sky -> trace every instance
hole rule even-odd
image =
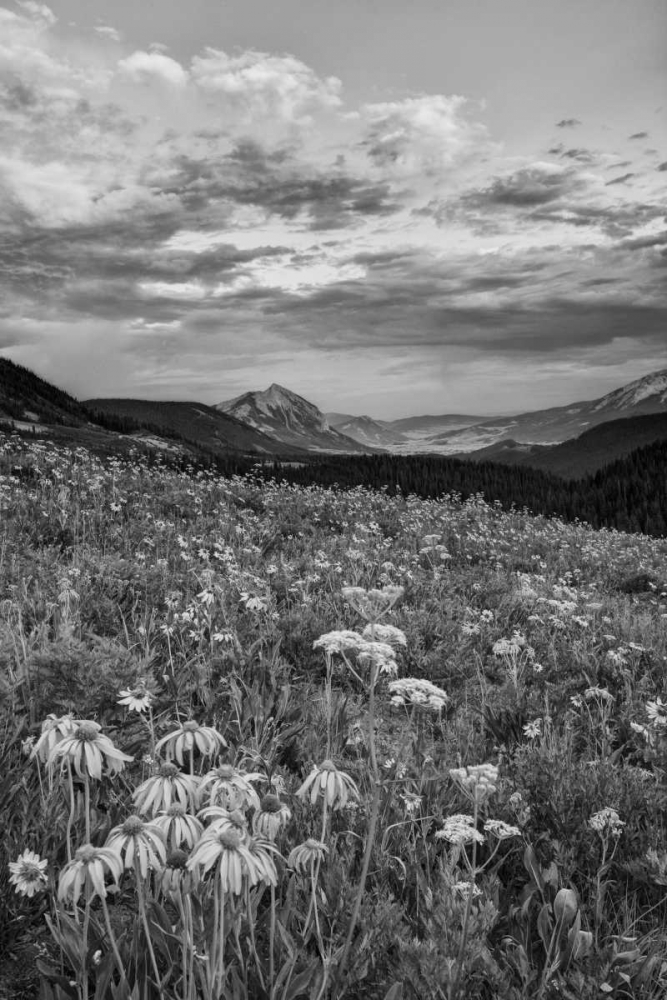
[[[497,414],[539,409],[598,396],[667,365],[667,10],[663,0],[316,0],[54,0],[0,0],[0,353],[83,399],[102,396],[198,400],[212,404],[278,382],[327,410],[390,418],[428,413]]]

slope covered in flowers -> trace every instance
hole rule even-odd
[[[382,998],[661,997],[667,987],[667,845],[665,841],[667,737],[667,542],[503,511],[481,499],[395,497],[360,488],[346,492],[176,472],[4,438],[0,458],[1,552],[0,635],[0,784],[5,820],[0,838],[0,948],[7,956],[0,996],[86,997]]]

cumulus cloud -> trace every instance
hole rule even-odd
[[[28,17],[47,26],[51,26],[56,23],[57,18],[53,11],[45,4],[31,0],[16,0],[17,4],[25,13]]]
[[[290,55],[274,55],[252,50],[233,55],[214,48],[207,48],[203,54],[193,58],[191,69],[192,79],[199,88],[231,106],[249,120],[256,116],[267,118],[277,116],[283,119],[299,121],[308,118],[314,111],[339,108],[341,102],[341,82],[335,77],[321,78],[307,65]]]
[[[120,33],[114,28],[110,26],[96,26],[94,30],[96,34],[105,39],[115,42],[120,42],[121,38]]]
[[[145,83],[156,80],[178,87],[184,86],[188,79],[188,73],[176,60],[159,52],[136,51],[129,56],[119,61],[118,66],[119,71],[137,82]]]

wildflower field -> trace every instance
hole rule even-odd
[[[667,995],[667,540],[602,531],[452,496],[432,501],[357,488],[348,492],[149,467],[139,459],[106,459],[4,436],[0,440],[0,802],[0,998],[151,1000],[261,1000],[571,998],[660,998]]]

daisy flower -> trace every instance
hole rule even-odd
[[[198,777],[180,771],[173,763],[163,763],[160,767],[158,774],[149,777],[136,788],[132,795],[136,812],[140,815],[154,816],[159,812],[168,810],[173,804],[180,804],[185,810],[194,809],[196,803],[198,783]]]
[[[126,689],[119,692],[120,696],[116,704],[127,706],[129,711],[134,711],[141,714],[149,709],[153,700],[153,696],[143,683],[132,689]]]
[[[314,766],[310,773],[296,793],[297,797],[303,799],[310,793],[311,804],[315,804],[321,792],[326,804],[335,810],[344,808],[350,799],[358,800],[359,794],[356,784],[346,773],[339,771],[331,760],[327,759],[319,766]]]
[[[157,824],[145,822],[138,816],[134,815],[129,817],[121,824],[110,831],[105,847],[115,852],[120,858],[125,869],[138,869],[144,879],[148,876],[149,869],[161,870],[166,860],[166,851],[163,831]]]
[[[14,890],[21,895],[32,897],[36,892],[40,892],[47,883],[46,869],[49,861],[40,858],[38,854],[30,850],[24,850],[15,862],[10,862],[8,866],[11,874],[9,880],[14,886]]]
[[[58,896],[59,901],[71,900],[76,905],[85,886],[87,897],[91,899],[96,895],[103,899],[106,897],[105,876],[110,875],[117,886],[123,870],[122,860],[117,851],[108,847],[98,848],[86,843],[76,851],[74,859],[65,866],[59,877]]]
[[[48,767],[53,767],[60,760],[62,771],[66,762],[82,778],[87,776],[100,780],[103,775],[115,775],[122,771],[126,762],[133,761],[133,757],[125,754],[116,747],[109,738],[101,732],[101,727],[98,723],[88,720],[74,722],[74,729],[54,746],[48,758]]]
[[[163,737],[156,743],[155,750],[157,754],[163,749],[168,760],[175,758],[180,765],[184,764],[184,752],[191,753],[196,749],[203,756],[212,756],[227,745],[222,735],[214,728],[201,725],[195,721],[190,720],[185,722],[177,729]]]

